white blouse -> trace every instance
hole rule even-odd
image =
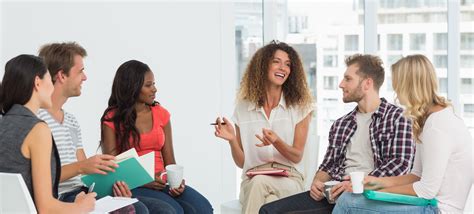
[[[287,106],[283,94],[282,95],[278,106],[273,109],[270,114],[270,119],[266,116],[263,107],[258,107],[254,104],[244,100],[239,100],[235,108],[233,119],[234,123],[240,128],[240,136],[245,158],[244,160],[243,173],[252,168],[260,165],[272,162],[276,162],[296,168],[299,172],[303,171],[302,160],[298,163],[294,163],[287,159],[272,145],[261,147],[257,147],[256,144],[260,144],[262,142],[254,135],[257,134],[262,136],[262,128],[272,129],[286,144],[293,145],[294,135],[296,125],[300,122],[313,110],[312,108],[304,109]]]
[[[416,175],[421,178],[420,181],[413,183],[414,190],[419,197],[430,199],[435,197],[439,202],[438,207],[442,213],[462,213],[472,184],[473,173],[471,165],[472,163],[472,137],[461,119],[455,115],[451,106],[439,111],[431,114],[426,121],[420,136],[422,143],[417,145],[414,166],[411,173]]]

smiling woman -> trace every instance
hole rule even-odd
[[[231,148],[233,159],[237,166],[243,169],[240,198],[240,202],[243,206],[242,213],[257,213],[263,204],[303,191],[304,178],[301,173],[303,169],[301,162],[307,138],[312,109],[311,104],[312,100],[301,61],[296,51],[287,44],[274,41],[258,50],[252,58],[243,77],[233,118],[236,128],[224,117],[224,124],[219,117],[216,121],[215,130],[216,136],[228,141]],[[283,173],[283,177],[276,177],[269,174],[262,174],[262,170],[270,172],[275,171],[267,168],[283,169],[289,174]],[[261,173],[255,176],[246,176],[247,171],[251,174],[257,171]]]

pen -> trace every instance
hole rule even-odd
[[[88,193],[94,192],[93,191],[95,185],[95,182],[94,182],[89,186]]]
[[[226,123],[224,121],[223,123],[219,123],[222,125],[226,125]],[[212,123],[209,125],[217,125],[217,123]]]

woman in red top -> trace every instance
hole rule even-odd
[[[185,186],[184,180],[179,188],[169,188],[165,181],[161,180],[160,176],[164,169],[167,165],[176,163],[173,150],[170,117],[169,112],[159,104],[154,101],[156,91],[154,76],[149,67],[143,63],[135,60],[131,60],[122,64],[118,69],[115,76],[112,88],[112,93],[109,99],[108,106],[101,119],[102,127],[101,137],[103,154],[117,155],[131,148],[135,148],[140,156],[155,151],[155,181],[133,190],[132,193],[137,196],[141,196],[152,197],[164,201],[172,206],[177,213],[212,213],[213,209],[208,200],[195,190],[189,186]]]

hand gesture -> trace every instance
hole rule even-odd
[[[216,120],[215,131],[215,136],[221,138],[230,142],[235,140],[236,138],[235,131],[233,126],[227,118],[223,117],[223,123],[220,118],[219,116]],[[224,122],[225,124],[225,125],[223,124]]]
[[[129,198],[133,195],[132,194],[126,183],[122,181],[117,181],[113,186],[113,193],[115,197],[125,197]]]
[[[114,162],[115,157],[111,155],[101,154],[99,154],[91,157],[85,160],[79,162],[80,164],[80,174],[100,174],[104,175],[108,172],[114,172],[115,170],[118,166],[119,165]]]
[[[257,135],[259,134],[254,135],[263,143],[259,144],[256,144],[256,146],[261,147],[270,145],[274,144],[278,139],[279,141],[279,137],[276,133],[269,129],[263,128],[262,131],[262,136]]]
[[[83,192],[82,192],[78,194],[75,199],[75,203],[79,205],[80,209],[82,210],[81,213],[88,213],[94,210],[95,206],[96,199],[94,198],[98,195],[94,192],[86,194]]]
[[[180,195],[184,192],[185,186],[185,180],[183,179],[179,187],[177,188],[170,188],[169,193],[171,196],[176,197]]]
[[[161,179],[161,175],[163,172],[163,171],[155,174],[155,180],[149,183],[144,185],[144,187],[157,190],[161,190],[165,188],[167,182]]]
[[[310,195],[314,200],[319,201],[324,198],[323,192],[324,190],[324,183],[316,179],[314,179],[310,189]]]

